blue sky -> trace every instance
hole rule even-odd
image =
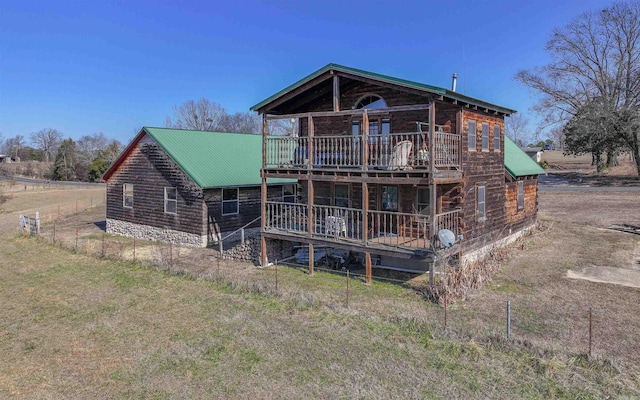
[[[141,126],[162,126],[175,105],[204,97],[221,104],[230,112],[243,111],[299,79],[331,62],[443,87],[450,87],[452,73],[458,73],[458,92],[519,111],[534,122],[536,116],[527,110],[535,103],[535,95],[512,79],[516,71],[547,63],[544,47],[551,29],[564,25],[580,13],[609,6],[612,2],[591,0],[575,1],[303,1],[58,1],[0,0],[0,132],[4,139],[20,134],[28,137],[33,132],[49,127],[62,131],[65,136],[74,138],[98,132],[127,143]]]

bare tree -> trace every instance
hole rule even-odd
[[[2,146],[2,152],[13,155],[13,157],[17,158],[20,151],[25,145],[25,140],[24,136],[20,135],[16,135],[16,136],[9,138],[5,140]]]
[[[173,128],[184,129],[208,131],[216,131],[221,124],[222,119],[226,112],[218,103],[212,102],[204,98],[202,98],[196,102],[192,100],[186,101],[181,105],[174,108],[174,116],[172,120],[168,115],[165,121],[165,126]]]
[[[50,128],[46,128],[31,134],[31,141],[36,147],[44,152],[46,162],[49,162],[53,155],[56,151],[61,142],[63,137],[62,133],[55,129]]]
[[[505,134],[515,142],[518,146],[523,146],[526,139],[527,133],[527,129],[529,121],[523,114],[518,113],[510,115],[506,120],[505,123]]]
[[[262,125],[260,115],[249,113],[238,112],[233,114],[224,114],[221,119],[220,124],[217,130],[225,132],[246,133],[251,133],[256,134],[261,132],[261,127]]]
[[[607,120],[605,125],[611,127],[609,140],[615,142],[619,138],[631,152],[636,163],[637,170],[640,175],[640,78],[640,1],[618,2],[603,10],[584,13],[567,25],[554,31],[546,47],[552,58],[551,63],[543,67],[518,72],[516,79],[537,91],[542,95],[536,107],[546,120],[564,125],[580,113],[584,113],[584,106],[597,104],[599,113]]]

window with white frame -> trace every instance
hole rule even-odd
[[[484,151],[488,151],[489,149],[489,123],[483,121],[482,126],[482,137],[481,142],[483,152]]]
[[[128,208],[133,208],[133,184],[130,184],[126,183],[124,184],[123,185],[123,207]]]
[[[518,211],[523,210],[524,206],[524,188],[523,186],[524,182],[522,181],[517,181],[517,209]]]
[[[239,188],[230,188],[226,189],[222,189],[222,215],[233,215],[239,213]]]
[[[486,210],[485,195],[486,187],[483,185],[478,185],[477,188],[477,216],[479,220],[485,219],[486,217]]]
[[[164,187],[164,212],[170,214],[177,214],[177,189],[174,187]]]
[[[474,120],[469,120],[468,123],[468,148],[471,152],[476,150],[476,121]]]
[[[349,184],[334,184],[334,193],[333,204],[334,206],[348,208],[350,204],[349,200],[350,198],[350,189]]]
[[[297,198],[296,184],[292,184],[290,185],[283,185],[282,190],[282,201],[284,202],[295,203]]]
[[[494,151],[500,151],[501,145],[500,147],[501,139],[501,126],[495,123],[494,127],[494,131],[493,135],[494,145],[493,147]]]

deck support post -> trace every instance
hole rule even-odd
[[[262,160],[261,183],[261,256],[261,266],[266,268],[268,264],[266,239],[264,235],[266,224],[266,219],[267,183],[266,177],[263,169],[266,168],[267,155],[266,146],[266,141],[268,130],[267,121],[264,113],[262,116]]]
[[[308,156],[309,158],[307,168],[307,203],[308,207],[307,212],[307,220],[308,236],[310,240],[313,236],[314,228],[314,215],[313,211],[314,207],[314,184],[313,180],[312,169],[314,154],[314,148],[313,144],[314,136],[314,131],[313,118],[310,113],[308,116]],[[309,242],[309,275],[314,275],[314,248],[313,243]]]
[[[371,255],[369,252],[365,252],[365,284],[370,285],[372,282],[372,264]]]

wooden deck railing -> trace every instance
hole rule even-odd
[[[430,240],[437,232],[431,233],[430,217],[425,215],[384,211],[368,211],[366,240],[363,240],[364,235],[363,228],[364,211],[360,209],[318,205],[313,205],[312,210],[312,225],[311,236],[315,238],[372,245],[426,249],[430,248]],[[303,236],[309,236],[308,217],[308,205],[303,204],[269,201],[265,204],[267,213],[265,227],[266,231]],[[458,234],[459,223],[458,218],[459,210],[455,210],[436,215],[436,229],[449,229]]]
[[[307,137],[277,136],[268,136],[265,143],[266,149],[266,168],[310,168],[317,169],[350,168],[361,169],[365,166],[376,169],[385,170],[414,169],[428,169],[460,166],[460,156],[459,151],[460,135],[436,131],[433,142],[429,138],[429,134],[425,132],[409,132],[360,136],[343,135],[339,136],[314,136],[311,140]],[[434,147],[434,162],[430,162],[431,154],[430,147],[432,142]],[[312,150],[309,155],[309,146]]]

